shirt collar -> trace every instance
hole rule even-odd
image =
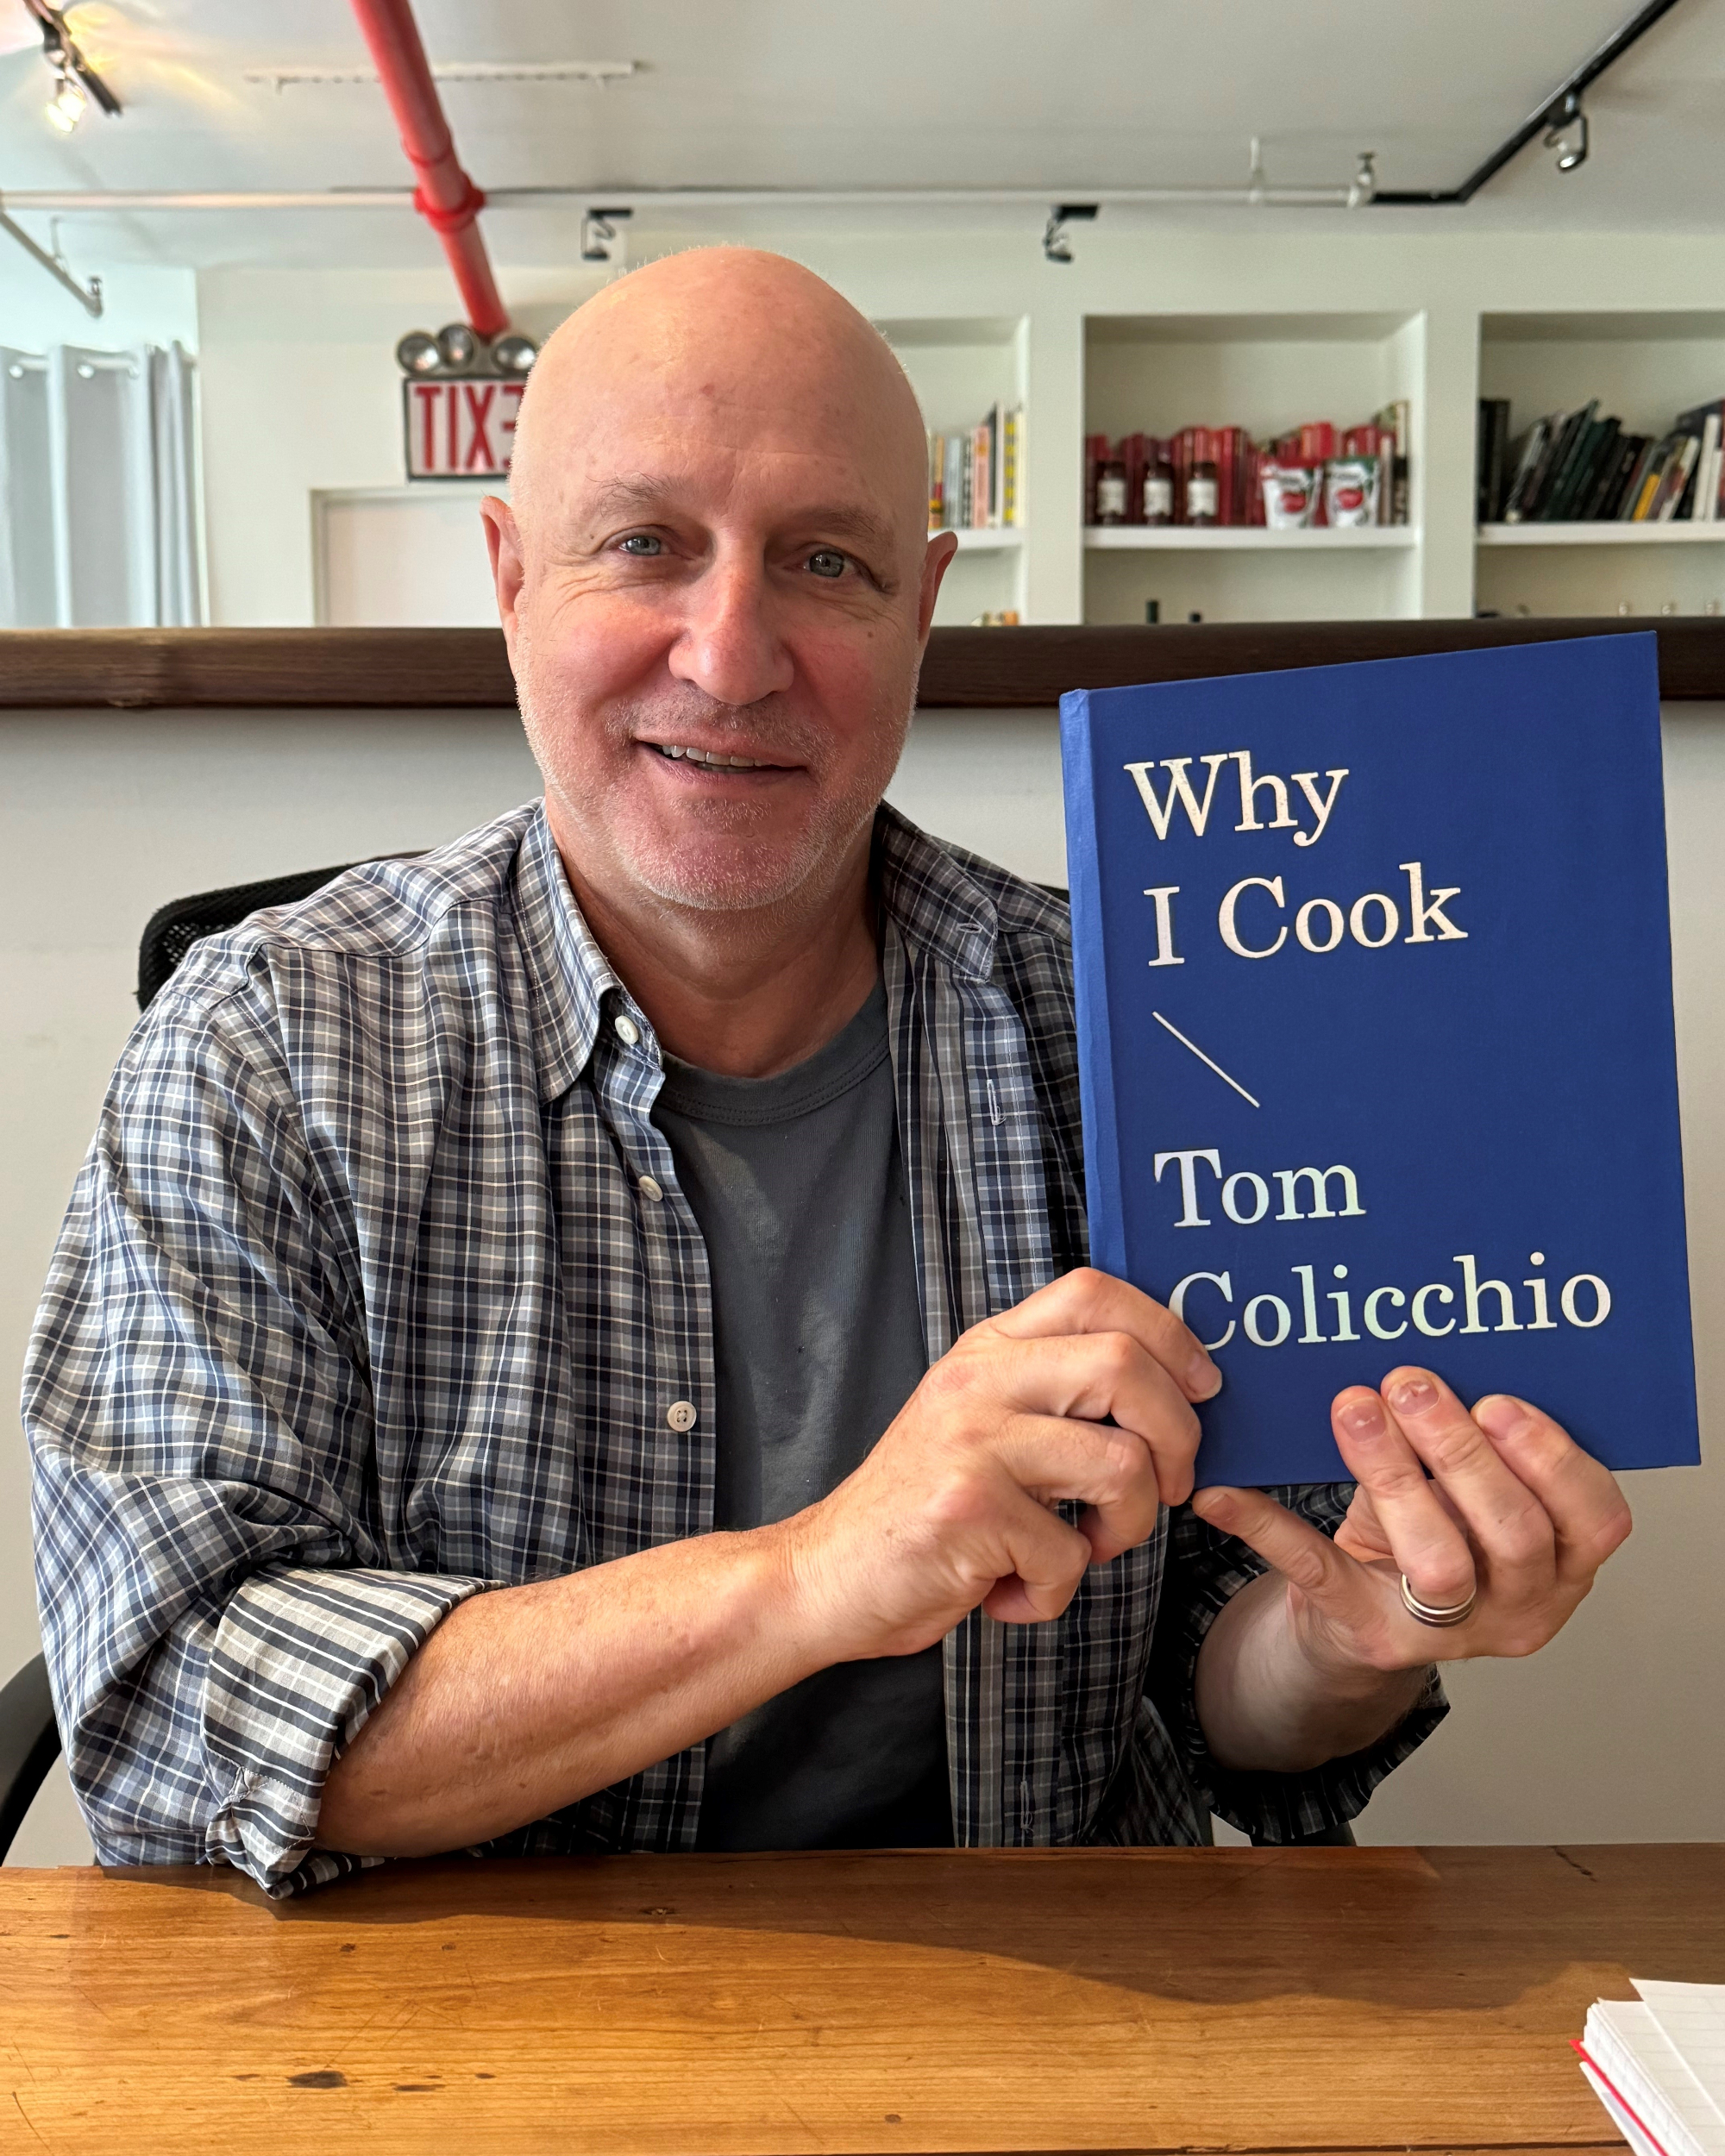
[[[545,1101],[557,1098],[575,1082],[590,1061],[605,1017],[604,1000],[610,994],[638,1026],[643,1041],[652,1039],[651,1028],[593,936],[573,895],[542,802],[523,838],[516,892],[518,933],[533,989],[540,1096]],[[993,971],[998,930],[997,911],[987,891],[965,868],[963,859],[933,840],[884,802],[877,812],[875,841],[880,899],[884,912],[913,945],[927,949],[960,976],[986,981]]]
[[[588,928],[572,893],[542,802],[524,837],[516,884],[518,928],[532,993],[540,1098],[547,1101],[558,1098],[575,1082],[590,1061],[604,1018],[603,1000],[613,994],[638,1024],[644,1039],[651,1031]]]
[[[999,929],[997,909],[988,892],[965,865],[969,857],[934,841],[884,801],[877,812],[875,843],[881,906],[912,944],[929,949],[957,975],[984,981],[993,975]]]

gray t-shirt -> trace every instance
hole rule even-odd
[[[905,1173],[900,1150],[883,992],[881,987],[834,1040],[791,1070],[759,1081],[717,1075],[665,1056],[666,1078],[653,1111],[706,1244],[712,1286],[718,1418],[715,1526],[741,1531],[783,1519],[827,1495],[862,1461],[926,1369]],[[698,1843],[709,1849],[949,1846],[952,1838],[939,1647],[911,1656],[843,1664],[814,1675],[718,1734],[710,1745]]]

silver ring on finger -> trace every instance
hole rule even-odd
[[[1473,1590],[1460,1602],[1449,1606],[1435,1606],[1422,1601],[1414,1595],[1405,1572],[1400,1575],[1400,1595],[1405,1608],[1420,1623],[1435,1628],[1450,1628],[1464,1623],[1471,1616],[1477,1605],[1477,1589]]]

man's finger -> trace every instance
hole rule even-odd
[[[1472,1413],[1506,1463],[1539,1499],[1552,1522],[1556,1534],[1558,1576],[1567,1585],[1585,1585],[1601,1564],[1626,1539],[1633,1526],[1628,1505],[1612,1473],[1576,1444],[1557,1423],[1528,1403],[1512,1395],[1496,1394],[1477,1402]]]
[[[997,1580],[982,1604],[988,1614],[1006,1623],[1043,1622],[1058,1616],[1065,1610],[1091,1560],[1091,1548],[1085,1536],[1026,1497],[1007,1522],[1003,1539],[1014,1570]]]
[[[1190,1401],[1212,1398],[1222,1382],[1220,1371],[1194,1333],[1166,1307],[1125,1282],[1088,1267],[1066,1274],[986,1323],[991,1330],[1014,1338],[1120,1332],[1131,1335],[1171,1376]]]
[[[1395,1564],[1405,1574],[1416,1597],[1434,1607],[1450,1607],[1465,1601],[1478,1584],[1467,1536],[1427,1476],[1420,1457],[1376,1391],[1360,1386],[1339,1394],[1332,1407],[1333,1432],[1349,1471],[1367,1495]]]
[[[1538,1497],[1510,1468],[1454,1394],[1428,1370],[1406,1367],[1390,1372],[1382,1386],[1384,1401],[1405,1438],[1458,1509],[1499,1609],[1539,1605],[1547,1601],[1557,1582],[1556,1534],[1551,1517]],[[1415,1593],[1432,1600],[1415,1580]]]
[[[1026,1413],[1102,1424],[1112,1420],[1137,1439],[1146,1452],[1164,1503],[1183,1503],[1192,1489],[1192,1469],[1201,1434],[1197,1416],[1165,1369],[1128,1333],[1117,1332],[998,1341],[988,1347],[994,1379],[1005,1400]]]
[[[1144,1444],[1129,1431],[1099,1423],[1031,1415],[1012,1417],[995,1443],[996,1456],[1019,1487],[1045,1502],[1074,1501],[1089,1507],[1082,1526],[1095,1562],[1106,1562],[1144,1541],[1154,1531],[1162,1501],[1152,1458]]]
[[[1302,1591],[1321,1614],[1350,1634],[1364,1637],[1381,1626],[1383,1616],[1379,1583],[1365,1568],[1336,1547],[1328,1537],[1258,1490],[1214,1485],[1195,1492],[1191,1508],[1208,1524],[1242,1541]]]

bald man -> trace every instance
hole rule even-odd
[[[1522,1401],[1459,1402],[1417,1369],[1339,1395],[1334,1430],[1358,1488],[1193,1494],[1195,1408],[1220,1382],[1201,1345],[1164,1307],[1086,1268],[1067,916],[1035,887],[923,836],[884,807],[952,536],[926,537],[923,425],[906,380],[876,333],[818,278],[778,257],[717,248],[638,270],[572,317],[537,361],[522,409],[511,507],[484,504],[499,610],[545,799],[415,862],[379,863],[194,949],[128,1044],[56,1255],[28,1376],[44,1622],[72,1776],[104,1861],[229,1861],[279,1894],[377,1859],[426,1853],[1205,1840],[1214,1810],[1267,1841],[1333,1832],[1442,1714],[1436,1659],[1533,1650],[1563,1623],[1628,1522],[1611,1478]],[[1402,1602],[1401,1574],[1427,1606],[1471,1613],[1436,1629]]]

